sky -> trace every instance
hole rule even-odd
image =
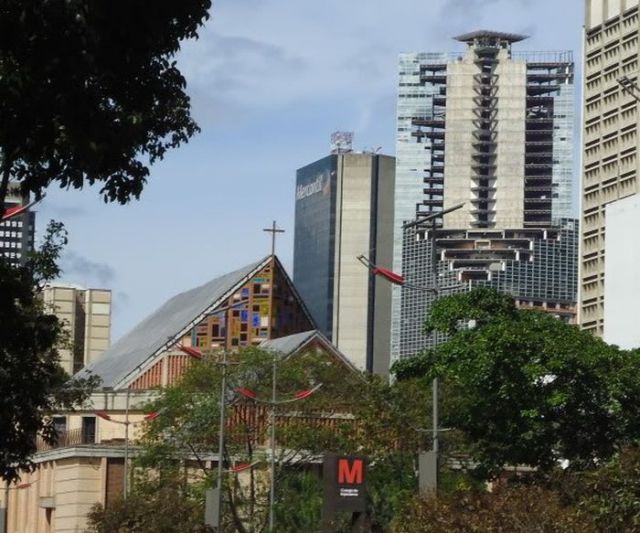
[[[177,62],[187,79],[194,117],[203,131],[155,165],[141,199],[124,206],[103,203],[97,187],[75,192],[51,188],[37,210],[37,238],[50,218],[65,222],[70,240],[61,262],[64,282],[113,290],[112,343],[173,295],[270,254],[270,237],[262,231],[274,220],[287,232],[278,240],[276,253],[291,272],[292,261],[295,170],[328,154],[330,134],[337,130],[354,131],[354,149],[381,149],[382,153],[394,155],[397,58],[403,52],[446,52],[464,49],[451,37],[481,28],[531,36],[513,48],[522,51],[573,50],[579,77],[584,0],[239,0],[215,0],[211,15],[198,40],[184,42]]]

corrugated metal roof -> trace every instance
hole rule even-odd
[[[118,388],[121,382],[135,370],[155,355],[169,343],[175,342],[176,338],[202,318],[203,314],[220,305],[222,298],[232,291],[246,279],[265,266],[269,260],[269,256],[260,261],[214,279],[203,285],[174,296],[118,341],[95,361],[79,372],[77,376],[86,376],[89,372],[102,377],[102,386]]]

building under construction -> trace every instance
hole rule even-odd
[[[436,297],[468,291],[478,287],[488,287],[513,296],[519,309],[533,309],[550,313],[561,319],[571,323],[575,322],[578,275],[578,223],[573,219],[562,219],[557,226],[547,228],[444,230],[436,230],[436,262],[432,261],[430,232],[413,228],[405,231],[404,279],[405,284],[402,290],[402,318],[399,357],[410,357],[439,341],[436,333],[425,337],[423,324],[426,315]]]
[[[490,283],[496,279],[497,269],[511,273],[508,292],[552,308],[573,309],[576,297],[577,251],[572,232],[577,229],[568,220],[572,215],[573,137],[574,111],[574,66],[571,52],[521,52],[512,50],[513,44],[525,40],[526,36],[490,31],[476,31],[455,38],[466,46],[464,52],[451,54],[404,54],[400,57],[394,250],[394,271],[403,273],[409,282],[426,283],[416,265],[429,260],[429,244],[415,240],[414,230],[403,232],[403,222],[462,205],[439,220],[438,255],[442,257],[440,267],[467,288],[477,282]],[[414,354],[420,343],[406,340],[412,321],[422,321],[429,306],[427,291],[420,295],[398,287],[393,300],[392,358]],[[554,301],[548,292],[534,299],[528,287],[518,288],[519,283],[530,284],[528,272],[533,267],[564,286],[554,292],[563,295]],[[574,269],[568,277],[552,270],[556,263],[544,264],[548,259],[546,249],[576,254],[557,267]],[[481,265],[488,241],[491,247],[492,261]],[[469,256],[467,262],[450,261],[451,255]],[[567,233],[560,242],[548,236]],[[444,240],[454,248],[439,249]],[[507,289],[501,281],[496,288]],[[429,342],[421,335],[423,345]]]

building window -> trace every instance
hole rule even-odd
[[[94,444],[96,441],[96,418],[92,416],[91,417],[83,416],[82,419],[82,444]]]
[[[54,429],[59,438],[67,431],[67,420],[66,416],[54,416],[52,420]]]

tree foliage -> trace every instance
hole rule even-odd
[[[190,103],[185,91],[185,80],[174,61],[182,40],[197,37],[197,30],[208,16],[211,0],[158,0],[151,4],[137,0],[0,0],[0,7],[0,188],[0,210],[3,206],[9,177],[21,183],[22,189],[39,195],[52,182],[66,188],[81,188],[86,184],[99,183],[105,201],[126,202],[133,197],[138,198],[149,173],[147,164],[162,158],[167,150],[187,141],[198,129],[190,114]]]
[[[439,496],[429,495],[415,498],[406,507],[403,513],[397,516],[392,529],[396,533],[472,533],[476,532],[553,533],[594,532],[591,521],[574,507],[563,502],[558,493],[541,487],[516,485],[497,488],[494,492],[472,490],[456,492]]]
[[[518,465],[523,464],[549,470],[561,459],[569,460],[572,468],[588,468],[610,457],[623,445],[639,437],[640,381],[640,360],[635,353],[624,351],[542,312],[517,310],[511,298],[487,289],[479,289],[469,293],[443,298],[436,302],[427,321],[428,329],[445,332],[450,337],[445,342],[413,359],[397,364],[394,370],[400,379],[412,376],[441,377],[445,383],[448,397],[444,425],[461,430],[469,444],[467,450],[477,465],[477,474],[489,478],[500,471],[505,464]]]
[[[640,449],[634,445],[625,448],[610,461],[591,471],[557,475],[548,481],[547,485],[559,492],[562,498],[579,509],[582,514],[589,517],[598,532],[624,531],[636,531],[640,529]]]
[[[13,267],[7,262],[0,259],[0,358],[0,454],[0,477],[11,481],[18,477],[19,471],[32,468],[30,457],[36,450],[36,439],[39,434],[48,443],[55,441],[56,435],[48,415],[60,408],[71,408],[86,398],[95,383],[94,379],[69,381],[69,377],[59,364],[58,348],[65,339],[63,324],[44,308],[40,294],[44,284],[56,278],[59,273],[56,261],[66,241],[66,232],[61,224],[51,222],[48,227],[42,247],[31,255],[24,266]]]
[[[399,533],[438,532],[512,531],[517,532],[567,532],[604,533],[636,531],[640,528],[640,450],[636,447],[625,447],[608,462],[590,470],[576,471],[557,469],[547,474],[534,473],[514,475],[509,480],[501,480],[492,491],[473,489],[464,489],[446,493],[440,492],[437,499],[431,495],[422,495],[411,498],[402,513],[396,517],[393,530]]]
[[[110,503],[107,509],[100,504],[94,505],[88,515],[88,533],[204,533],[213,532],[213,529],[205,526],[202,517],[202,503],[198,498],[190,497],[184,493],[182,483],[171,484],[165,483],[161,489],[153,491],[138,491],[131,494],[127,500],[118,499]]]
[[[417,488],[415,457],[417,451],[427,445],[429,438],[420,428],[428,425],[429,393],[418,381],[403,382],[402,386],[390,385],[380,378],[354,372],[320,354],[312,352],[278,359],[278,398],[285,398],[319,383],[323,386],[312,396],[302,401],[280,406],[277,413],[276,523],[278,531],[319,531],[322,493],[318,467],[325,452],[360,454],[369,458],[368,482],[371,522],[374,531],[387,531],[391,520],[409,494]],[[149,409],[160,412],[160,416],[148,424],[141,440],[133,492],[143,498],[153,499],[167,485],[181,487],[181,493],[193,503],[193,513],[202,518],[202,495],[205,488],[216,485],[216,464],[210,462],[218,447],[218,412],[221,370],[215,363],[220,354],[212,354],[204,361],[196,362],[177,384],[164,390]],[[233,464],[252,464],[252,468],[239,475],[225,474],[224,497],[225,531],[260,531],[266,525],[269,487],[268,477],[269,412],[233,393],[238,386],[252,389],[260,398],[270,398],[273,353],[248,347],[228,356],[234,360],[227,373],[227,420],[232,420],[227,430],[224,457],[225,470]],[[120,512],[122,519],[126,521],[128,514]]]

